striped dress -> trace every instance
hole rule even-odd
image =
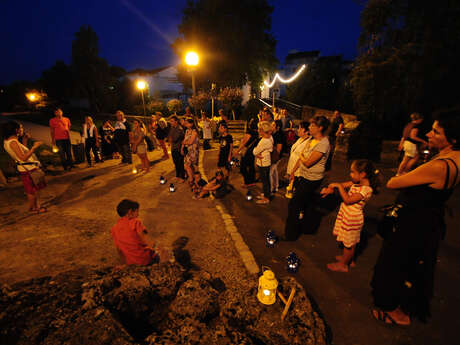
[[[363,199],[356,203],[348,205],[343,202],[341,204],[333,230],[333,235],[337,237],[337,241],[342,242],[345,247],[351,247],[360,242],[360,233],[364,223],[364,217],[363,210],[365,203],[369,200],[372,195],[372,188],[369,186],[364,186],[353,184],[348,191],[348,195],[359,193],[363,196]]]

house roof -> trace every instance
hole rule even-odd
[[[174,66],[164,66],[166,67],[162,67],[154,69],[146,70],[148,69],[137,68],[125,74],[130,75],[134,74],[137,75],[153,75]]]

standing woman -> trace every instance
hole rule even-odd
[[[298,159],[291,171],[290,177],[290,181],[293,181],[294,191],[293,196],[288,205],[288,215],[285,227],[285,240],[290,241],[296,240],[301,233],[305,221],[309,221],[304,216],[311,206],[309,205],[316,189],[319,187],[324,177],[326,161],[330,152],[330,147],[328,137],[326,133],[330,123],[326,117],[322,116],[316,116],[310,121],[309,130],[311,136],[305,144],[304,151],[300,154]]]
[[[259,137],[257,125],[257,120],[251,119],[248,125],[248,128],[238,148],[235,153],[237,156],[241,151],[246,150],[242,155],[240,165],[240,172],[243,176],[244,181],[243,188],[247,188],[255,186],[255,158],[253,152],[253,150],[258,143]]]
[[[85,150],[88,166],[92,167],[92,161],[90,152],[92,151],[96,163],[99,163],[100,161],[98,145],[100,145],[100,140],[97,128],[94,124],[92,118],[89,116],[85,116],[85,123],[83,124],[82,135],[84,139],[85,143]]]
[[[437,257],[439,241],[445,234],[444,212],[446,203],[459,181],[460,151],[460,111],[455,111],[445,111],[438,113],[430,131],[427,135],[429,148],[438,150],[439,154],[430,161],[404,175],[391,178],[387,184],[387,188],[400,190],[395,203],[402,205],[395,220],[394,230],[385,237],[374,271],[371,284],[375,307],[372,312],[375,318],[388,324],[409,325],[411,315],[425,321],[430,314],[429,305],[433,295],[434,273]]]
[[[106,120],[100,128],[101,143],[101,147],[102,155],[105,159],[109,158],[113,158],[114,154],[115,154],[116,150],[115,146],[113,142],[114,129],[112,125],[109,120]]]
[[[428,143],[417,135],[419,135],[419,128],[423,120],[423,116],[418,113],[413,113],[410,115],[411,121],[404,127],[403,133],[398,149],[400,151],[404,150],[404,156],[398,168],[396,177],[397,176],[404,174],[410,171],[417,162],[419,158],[419,151],[417,145],[427,145]]]
[[[286,175],[290,176],[293,169],[299,159],[301,153],[304,151],[307,140],[310,137],[309,132],[309,121],[302,121],[299,126],[297,135],[299,136],[299,139],[292,145],[288,162],[287,166]],[[294,176],[298,176],[298,168],[297,170]]]
[[[44,180],[36,185],[33,181],[30,174],[40,166],[40,163],[34,153],[38,147],[42,145],[42,143],[37,141],[33,145],[31,149],[29,149],[18,141],[18,136],[20,133],[20,125],[14,121],[9,121],[3,126],[4,147],[6,151],[16,163],[18,171],[20,174],[29,203],[29,212],[34,213],[43,213],[48,210],[44,207],[40,206],[39,197],[39,191],[47,186]]]
[[[150,168],[150,163],[147,156],[147,146],[144,138],[146,133],[144,124],[139,120],[135,119],[133,123],[134,124],[133,128],[132,137],[132,151],[137,154],[141,161],[142,165],[141,171],[142,170],[146,171],[144,172],[149,172]]]
[[[188,177],[188,181],[191,186],[194,182],[194,173],[195,169],[198,165],[199,151],[199,140],[198,133],[195,127],[193,118],[187,118],[184,123],[186,130],[183,142],[181,148],[181,153],[184,157],[184,164]]]
[[[167,121],[163,117],[161,112],[156,112],[154,117],[156,122],[155,135],[163,151],[163,155],[162,159],[169,159],[169,156],[167,148],[165,142],[165,140],[168,136],[169,129]]]

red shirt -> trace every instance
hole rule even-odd
[[[49,120],[49,127],[54,129],[54,139],[57,140],[70,139],[69,136],[71,124],[69,118],[63,117],[60,119],[56,117],[53,118]]]
[[[116,247],[120,250],[125,258],[128,265],[134,264],[143,265],[147,265],[151,263],[154,255],[153,251],[146,246],[141,240],[139,234],[143,232],[146,228],[138,218],[129,219],[126,217],[121,217],[114,227],[110,230]]]

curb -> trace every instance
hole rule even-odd
[[[224,205],[219,201],[213,200],[217,202],[216,209],[220,214],[223,221],[225,225],[225,229],[232,239],[236,250],[237,250],[247,270],[251,274],[255,274],[259,273],[260,269],[256,262],[253,254],[250,249],[245,242],[243,238],[239,232],[232,219],[233,218],[226,210]],[[208,179],[205,173],[203,165],[204,155],[204,151],[200,149],[199,160],[199,169],[202,176],[207,180]]]

